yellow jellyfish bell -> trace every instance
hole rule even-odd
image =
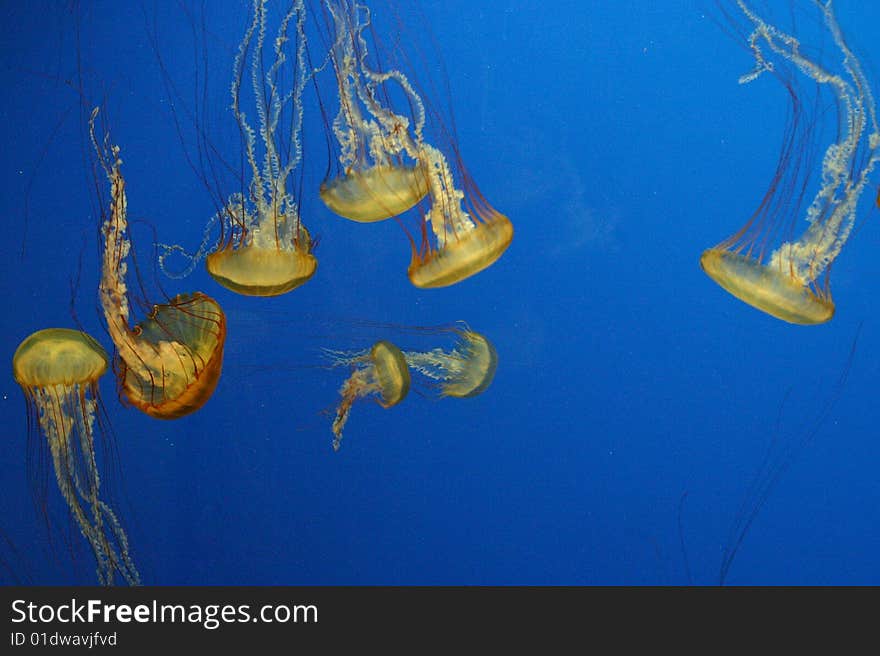
[[[858,201],[880,156],[880,132],[872,93],[858,60],[849,49],[838,26],[830,3],[815,3],[840,53],[844,76],[836,75],[808,58],[795,38],[766,23],[742,0],[737,0],[740,9],[754,28],[747,40],[756,61],[754,70],[740,78],[741,83],[750,82],[766,72],[774,72],[786,87],[793,102],[792,118],[776,174],[762,203],[748,223],[736,234],[702,254],[700,262],[707,275],[732,295],[778,319],[796,324],[821,324],[833,318],[835,307],[831,297],[828,269],[843,247],[854,225]],[[821,187],[806,212],[808,227],[798,239],[783,242],[767,256],[765,249],[780,229],[792,199],[797,199],[797,180],[804,154],[812,145],[797,142],[812,137],[812,125],[802,125],[802,104],[792,82],[779,72],[770,55],[786,61],[817,84],[831,89],[837,99],[841,128],[838,141],[828,146],[822,162]]]
[[[36,421],[49,446],[59,489],[73,517],[91,548],[96,560],[99,581],[104,585],[112,585],[117,573],[130,585],[140,584],[140,576],[130,557],[127,538],[114,511],[99,497],[100,479],[95,454],[95,432],[99,398],[98,381],[108,368],[108,356],[102,347],[88,334],[73,329],[51,328],[33,333],[20,344],[13,357],[13,375],[25,394],[29,416]]]
[[[198,410],[212,395],[221,374],[226,330],[225,314],[215,300],[199,292],[179,295],[162,304],[157,304],[143,321],[132,327],[126,279],[127,259],[131,246],[127,233],[127,201],[118,146],[109,145],[109,134],[101,145],[95,137],[96,108],[90,118],[90,135],[99,161],[111,184],[111,200],[109,212],[102,226],[104,242],[102,274],[99,295],[109,334],[116,348],[118,361],[117,373],[123,398],[148,415],[160,419],[176,419]]]
[[[376,71],[367,60],[368,48],[364,32],[370,25],[370,10],[350,0],[324,0],[334,23],[335,40],[330,52],[336,74],[340,109],[331,127],[340,151],[339,163],[342,171],[336,178],[323,183],[320,192],[325,204],[338,215],[360,222],[378,221],[405,212],[427,196],[430,206],[420,221],[417,237],[411,240],[412,255],[407,274],[413,285],[422,288],[437,288],[455,284],[484,270],[500,258],[512,241],[513,227],[509,219],[490,205],[459,161],[464,189],[458,188],[453,170],[442,151],[424,140],[426,113],[423,100],[404,73],[396,69]],[[412,119],[390,109],[383,85],[399,86],[412,112]]]
[[[469,329],[453,329],[459,337],[458,341],[451,351],[436,348],[426,352],[408,351],[403,354],[408,366],[435,382],[440,396],[448,397],[467,398],[479,395],[491,385],[497,369],[498,355],[492,343],[483,335]]]
[[[377,401],[380,406],[387,409],[401,402],[408,394],[411,380],[405,357],[398,347],[387,341],[377,341],[368,351],[346,353],[327,351],[328,356],[333,360],[333,366],[351,366],[353,370],[340,389],[341,400],[337,408],[332,428],[334,434],[333,447],[337,452],[341,445],[344,427],[347,422],[353,404],[358,400],[371,395],[378,395]]]

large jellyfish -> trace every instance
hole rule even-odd
[[[491,342],[483,335],[465,327],[452,329],[458,340],[449,352],[439,347],[428,351],[406,351],[403,355],[408,366],[431,380],[440,396],[449,397],[468,398],[481,394],[490,386],[496,372],[498,361],[497,353]]]
[[[52,328],[33,333],[20,344],[13,357],[13,375],[25,394],[30,426],[38,426],[49,446],[59,489],[73,517],[90,546],[97,562],[97,575],[102,585],[112,585],[117,574],[130,585],[140,584],[140,576],[130,556],[127,538],[115,513],[99,496],[100,479],[95,457],[96,415],[99,411],[98,380],[107,371],[108,355],[89,334],[70,329]]]
[[[798,40],[764,21],[742,0],[736,3],[752,27],[747,42],[755,59],[755,69],[740,78],[741,83],[749,82],[770,71],[784,84],[792,102],[791,118],[774,178],[758,209],[740,231],[702,254],[701,267],[719,285],[739,299],[779,319],[796,324],[819,324],[831,319],[835,311],[827,272],[853,229],[858,201],[880,156],[880,135],[873,95],[859,61],[847,46],[829,2],[814,1],[840,55],[840,75],[807,57]],[[789,235],[791,218],[796,214],[804,187],[805,153],[810,153],[814,125],[803,121],[804,104],[791,77],[791,66],[821,88],[829,88],[836,98],[838,114],[837,140],[827,147],[822,161],[820,187],[806,212],[807,228],[799,238]]]
[[[340,389],[341,400],[336,410],[336,415],[332,425],[332,430],[334,434],[333,449],[338,451],[341,445],[344,427],[347,422],[353,404],[360,399],[375,395],[380,406],[387,409],[401,402],[408,394],[411,380],[406,361],[400,349],[390,342],[382,340],[375,343],[368,351],[346,352],[326,350],[326,355],[332,360],[333,366],[346,366],[351,368],[352,372]]]
[[[329,52],[335,72],[340,108],[331,129],[340,148],[338,175],[322,184],[320,194],[326,205],[337,214],[356,221],[367,222],[382,220],[406,211],[427,195],[431,205],[420,222],[419,237],[411,239],[412,257],[408,272],[411,281],[416,287],[431,288],[452,285],[487,268],[501,256],[513,238],[511,220],[491,207],[459,161],[464,189],[457,188],[453,170],[443,152],[425,140],[426,109],[421,96],[403,73],[396,69],[381,71],[368,61],[368,50],[364,30],[370,26],[369,9],[351,0],[324,0],[334,26],[335,39]],[[391,109],[387,85],[397,85],[411,109],[412,119]]]
[[[135,325],[131,323],[128,291],[126,281],[127,259],[131,246],[127,233],[127,202],[118,146],[109,144],[109,134],[100,145],[95,136],[96,108],[90,119],[90,135],[99,163],[110,181],[111,201],[102,229],[104,244],[102,273],[99,295],[109,334],[117,349],[117,373],[122,398],[150,416],[162,419],[175,419],[196,411],[209,399],[216,387],[221,372],[226,329],[225,315],[215,300],[199,292],[178,295],[165,303],[154,305],[145,319]]]
[[[301,219],[299,204],[293,192],[293,176],[302,161],[301,133],[303,116],[302,95],[310,73],[306,64],[305,7],[303,0],[293,1],[282,18],[271,47],[271,65],[264,61],[264,48],[267,36],[267,0],[253,0],[253,16],[234,59],[231,89],[233,114],[238,124],[251,180],[246,189],[232,194],[208,223],[203,244],[182,273],[170,273],[165,264],[168,254],[184,252],[179,246],[164,246],[159,264],[167,274],[178,278],[187,275],[204,255],[209,273],[219,284],[241,295],[269,297],[284,294],[307,282],[316,271],[317,260],[312,253],[311,238]],[[250,82],[257,123],[256,128],[241,105],[244,81]],[[214,251],[205,256],[210,233],[218,223],[220,227],[220,236]],[[289,74],[294,81],[289,91],[278,86]],[[287,57],[290,41],[294,44],[293,61]],[[263,152],[258,154],[258,138]],[[295,35],[290,36],[291,22]]]

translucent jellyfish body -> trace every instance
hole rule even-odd
[[[343,431],[353,405],[356,401],[373,395],[381,407],[389,408],[401,402],[409,392],[411,379],[404,355],[394,344],[386,341],[378,341],[367,351],[349,353],[326,351],[335,366],[347,366],[352,368],[352,373],[345,381],[340,389],[341,400],[337,408],[332,430],[334,435],[333,446],[334,450],[340,449]]]
[[[335,36],[330,53],[336,77],[339,110],[331,128],[340,148],[340,170],[337,176],[322,183],[319,192],[322,199],[329,209],[342,217],[365,223],[380,221],[402,213],[415,206],[428,193],[429,185],[426,173],[415,154],[419,148],[409,132],[410,119],[394,111],[381,100],[377,87],[385,81],[393,79],[406,89],[411,87],[401,72],[377,73],[366,64],[367,45],[362,32],[369,22],[368,9],[347,0],[332,1],[324,3],[332,17]],[[424,119],[422,115],[414,128],[420,139]]]
[[[307,65],[305,28],[306,10],[303,0],[293,0],[282,16],[274,39],[267,47],[268,13],[266,0],[253,0],[251,21],[235,55],[231,87],[232,111],[240,131],[247,170],[241,172],[241,180],[251,180],[242,190],[216,201],[220,209],[207,223],[203,244],[194,256],[186,255],[180,246],[161,245],[160,265],[166,274],[177,279],[188,275],[203,256],[209,274],[222,286],[241,295],[267,297],[283,295],[309,281],[318,269],[311,238],[301,219],[300,206],[293,192],[293,178],[302,161],[301,133],[303,116],[302,95],[310,73]],[[169,253],[182,253],[191,263],[181,272],[171,272],[164,266]],[[213,252],[207,253],[213,229],[219,225],[220,235]],[[242,102],[251,102],[257,122],[255,127]],[[293,81],[290,89],[283,88],[288,79]]]
[[[118,147],[109,145],[109,137],[100,145],[94,135],[95,109],[90,122],[90,131],[98,159],[110,182],[111,188],[110,207],[102,227],[104,242],[102,276],[99,288],[99,296],[109,334],[116,348],[118,363],[117,372],[122,398],[148,415],[162,419],[175,419],[196,411],[210,398],[220,378],[226,332],[225,315],[217,302],[202,293],[181,294],[164,303],[154,305],[147,318],[132,326],[126,277],[128,256],[131,246],[127,233],[127,201]]]
[[[739,80],[745,84],[768,72],[783,83],[792,102],[792,112],[776,172],[757,211],[739,232],[702,254],[701,266],[709,277],[734,296],[776,318],[795,324],[821,324],[831,319],[835,310],[827,271],[849,237],[855,221],[858,201],[880,156],[880,137],[873,95],[857,58],[848,48],[836,20],[831,3],[814,2],[839,54],[840,75],[807,57],[796,38],[765,22],[742,0],[736,2],[753,30],[746,41],[755,59],[755,68]],[[813,148],[816,117],[805,120],[804,108],[819,107],[821,103],[804,101],[793,79],[794,71],[803,74],[819,89],[830,89],[837,102],[839,126],[837,140],[826,148],[819,179],[820,188],[806,211],[807,228],[799,238],[788,241],[804,191],[809,181],[806,160]],[[767,253],[780,234],[784,239]]]
[[[140,576],[129,555],[128,540],[114,511],[100,497],[100,479],[95,456],[96,421],[99,399],[98,380],[107,370],[108,356],[102,347],[88,334],[70,329],[54,328],[35,332],[20,344],[13,357],[13,375],[25,394],[29,415],[44,437],[49,447],[60,492],[81,532],[89,544],[96,560],[98,580],[105,585],[113,585],[117,574],[130,585],[140,584]]]
[[[434,383],[440,396],[450,397],[467,398],[479,395],[491,385],[497,369],[498,361],[497,353],[491,342],[482,334],[466,329],[454,329],[459,338],[452,350],[448,351],[441,348],[436,348],[429,351],[408,351],[403,354],[409,368],[425,376]]]

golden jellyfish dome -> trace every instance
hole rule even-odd
[[[811,287],[792,277],[788,271],[764,264],[756,260],[722,248],[713,248],[705,251],[700,258],[701,268],[712,280],[735,297],[772,316],[792,324],[811,325],[828,322],[834,315],[835,307],[831,298],[813,291]]]
[[[25,388],[94,383],[106,372],[108,364],[108,356],[106,352],[96,340],[84,332],[63,328],[51,328],[37,331],[21,342],[13,357],[13,372],[16,382]]]
[[[493,210],[487,219],[476,224],[474,228],[463,233],[450,235],[443,246],[437,249],[430,249],[422,253],[414,251],[408,274],[413,285],[420,288],[436,288],[452,285],[485,269],[495,262],[509,246],[513,237],[513,225],[507,217]]]
[[[180,294],[165,304],[156,305],[148,317],[132,329],[127,343],[119,347],[119,374],[124,397],[136,407],[150,416],[161,419],[176,419],[200,409],[213,393],[221,374],[226,328],[225,316],[216,301],[198,291],[192,294]]]
[[[407,396],[411,382],[409,370],[404,356],[400,349],[390,342],[382,340],[374,344],[370,352],[370,358],[375,368],[375,375],[380,392],[380,404],[385,408],[389,408],[401,402]]]
[[[406,351],[404,355],[407,365],[430,380],[441,397],[467,398],[479,395],[492,384],[498,365],[498,355],[492,343],[483,335],[466,328],[453,328],[458,340],[451,352],[437,347],[427,351]]]
[[[271,245],[266,247],[251,244],[237,247],[229,246],[208,254],[205,262],[208,273],[220,284],[231,291],[248,296],[269,297],[284,294],[300,286],[313,277],[317,267],[317,260],[311,252],[309,245],[303,248],[285,249]],[[300,234],[306,244],[310,243],[306,229],[301,227]]]
[[[443,384],[441,388],[441,395],[462,398],[472,397],[480,394],[489,387],[494,378],[498,363],[498,355],[492,343],[482,334],[470,330],[466,330],[461,333],[462,340],[459,366],[450,369],[451,376]]]
[[[409,210],[428,194],[428,182],[421,166],[417,165],[407,166],[378,165],[360,170],[353,170],[332,180],[322,183],[319,192],[321,198],[330,210],[343,217],[356,222],[367,223],[385,220]]]

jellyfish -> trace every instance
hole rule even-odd
[[[832,10],[831,2],[814,1],[840,55],[841,75],[836,74],[804,55],[798,40],[764,21],[742,0],[736,2],[753,28],[747,41],[755,60],[755,69],[739,78],[745,84],[770,71],[784,84],[792,102],[792,112],[780,159],[768,192],[746,225],[732,236],[702,254],[700,264],[709,277],[734,296],[778,319],[795,324],[819,324],[829,321],[835,312],[828,272],[853,229],[858,201],[880,156],[880,133],[873,96],[860,64],[847,45]],[[785,67],[786,62],[821,88],[829,88],[837,99],[838,121],[837,140],[828,146],[821,163],[820,188],[806,211],[807,227],[796,239],[785,225],[796,214],[807,180],[803,180],[804,156],[811,146],[800,142],[811,138],[814,126],[802,124],[804,105]],[[782,63],[771,61],[769,52]]]
[[[336,410],[336,415],[332,425],[334,439],[332,444],[334,451],[338,451],[341,445],[344,427],[347,422],[353,404],[360,399],[375,395],[380,406],[386,409],[398,404],[407,396],[410,386],[410,373],[404,356],[398,347],[387,341],[379,340],[369,350],[353,352],[325,350],[325,354],[332,360],[332,366],[346,366],[352,368],[352,373],[345,381],[340,389],[341,400]]]
[[[367,61],[368,49],[364,31],[370,24],[369,9],[350,0],[324,0],[332,20],[335,38],[329,53],[335,70],[340,109],[332,124],[332,132],[339,147],[340,174],[321,184],[320,195],[327,207],[341,216],[360,222],[379,221],[407,211],[427,196],[429,207],[420,222],[418,238],[410,238],[412,256],[408,271],[409,280],[418,288],[434,288],[452,285],[486,269],[500,257],[511,243],[514,231],[510,220],[491,206],[461,164],[457,147],[452,146],[462,173],[463,189],[458,189],[452,167],[443,152],[425,140],[426,110],[422,97],[402,71],[395,69],[380,71]],[[385,85],[397,85],[411,109],[412,119],[392,110]]]
[[[95,108],[89,122],[91,141],[111,187],[111,204],[101,230],[104,242],[99,296],[108,331],[117,351],[117,375],[122,399],[152,417],[162,419],[175,419],[196,411],[209,399],[216,387],[221,372],[226,331],[225,315],[216,301],[200,292],[180,294],[161,304],[154,305],[144,320],[132,326],[128,290],[126,282],[127,259],[131,246],[127,233],[127,201],[118,146],[109,144],[109,133],[100,145],[95,136],[95,118],[99,112]]]
[[[459,339],[450,352],[437,348],[427,351],[405,351],[403,355],[408,366],[432,381],[441,397],[469,398],[479,395],[491,385],[497,368],[498,360],[497,352],[491,342],[483,335],[465,327],[452,329]]]
[[[410,119],[386,106],[377,98],[377,85],[386,80],[394,80],[405,89],[411,89],[409,82],[398,70],[381,74],[375,73],[366,65],[367,45],[362,33],[367,24],[359,19],[359,11],[369,11],[346,0],[326,3],[336,33],[330,51],[338,89],[339,110],[332,124],[332,130],[340,148],[339,162],[342,170],[336,178],[324,180],[318,193],[326,205],[336,214],[354,221],[366,223],[380,221],[408,211],[427,195],[429,188],[427,172],[420,166],[418,151],[425,120],[423,111],[416,117],[412,136],[410,132]]]
[[[98,342],[87,333],[65,328],[49,328],[34,333],[21,342],[13,357],[13,376],[24,392],[28,410],[29,426],[38,426],[49,446],[59,489],[73,517],[91,548],[97,563],[97,574],[101,585],[112,585],[117,574],[130,585],[139,585],[140,576],[130,556],[128,540],[114,511],[99,496],[100,480],[95,454],[95,438],[99,400],[98,380],[108,369],[108,356]]]
[[[165,261],[171,253],[184,253],[178,245],[161,245],[160,267],[172,277],[179,278],[189,274],[203,256],[209,273],[223,287],[242,295],[268,297],[284,294],[304,284],[315,274],[317,264],[310,235],[301,219],[299,204],[292,191],[293,177],[302,160],[301,132],[303,116],[302,95],[310,73],[306,65],[305,8],[303,0],[293,1],[283,17],[272,45],[272,63],[267,67],[264,61],[264,47],[267,35],[267,0],[253,0],[253,17],[234,58],[231,91],[231,108],[240,131],[251,179],[247,189],[232,194],[208,222],[203,243],[196,255],[188,256],[191,264],[181,272],[169,272]],[[254,127],[242,106],[242,82],[250,81],[258,126]],[[218,223],[221,235],[214,250],[206,255],[211,232]],[[292,65],[294,83],[290,92],[278,87]],[[291,22],[295,30],[293,63],[289,61],[287,52]],[[262,154],[258,153],[257,138],[262,143]],[[289,124],[288,140],[282,138]]]

